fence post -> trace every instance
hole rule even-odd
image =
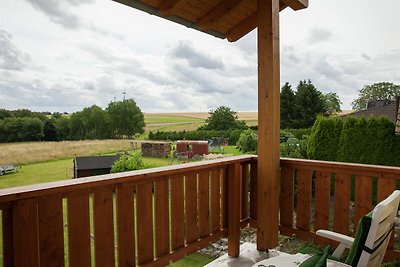
[[[227,173],[228,181],[228,255],[232,257],[239,257],[240,235],[240,205],[241,207],[240,198],[240,163],[234,163],[236,164],[229,165]]]

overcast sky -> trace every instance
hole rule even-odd
[[[237,111],[257,111],[257,78],[256,31],[252,32],[237,42],[231,43],[119,4],[110,0],[0,0],[0,108],[12,109],[25,108],[37,111],[72,112],[95,104],[104,108],[111,100],[121,100],[125,89],[127,97],[134,98],[143,112],[179,112],[194,111],[205,112],[222,105],[228,106]],[[349,109],[359,90],[365,85],[383,81],[400,84],[400,0],[309,0],[309,8],[296,12],[288,8],[280,13],[281,85],[288,81],[294,88],[302,79],[310,79],[321,92],[336,92],[343,103],[342,109]]]

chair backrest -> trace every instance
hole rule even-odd
[[[399,207],[400,195],[400,191],[396,190],[387,198],[378,204],[374,209],[372,213],[372,218],[367,237],[365,241],[365,245],[359,244],[363,246],[361,255],[357,267],[370,267],[381,266],[382,261],[386,251],[394,225],[395,218],[397,214]]]

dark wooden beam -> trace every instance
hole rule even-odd
[[[230,42],[234,42],[238,40],[250,32],[257,27],[257,11],[256,11],[249,16],[234,27],[225,34],[227,38]],[[279,9],[280,12],[288,6],[282,2],[280,2]]]
[[[176,8],[181,1],[182,0],[166,0],[163,2],[158,6],[159,12],[160,15],[165,17],[168,16],[172,15],[174,8]]]
[[[308,7],[308,0],[280,0],[283,2],[288,6],[292,8],[294,10],[298,10],[303,9]]]
[[[197,25],[200,30],[205,31],[206,31],[213,27],[213,25],[217,24],[227,13],[233,9],[242,2],[245,0],[224,0],[216,6],[208,13],[197,21]]]
[[[258,166],[257,199],[257,220],[258,224],[257,235],[257,249],[263,251],[278,246],[279,222],[279,202],[280,180],[280,70],[279,47],[279,0],[257,0],[257,7],[258,13],[257,18],[258,29],[257,33],[258,47]]]

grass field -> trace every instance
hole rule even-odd
[[[209,115],[209,113],[205,112],[191,112],[187,113],[145,113],[146,132],[155,131],[180,131],[187,130],[185,131],[195,130],[199,127],[202,126]],[[257,125],[257,112],[238,112],[237,114],[240,120],[244,120],[248,126]]]

